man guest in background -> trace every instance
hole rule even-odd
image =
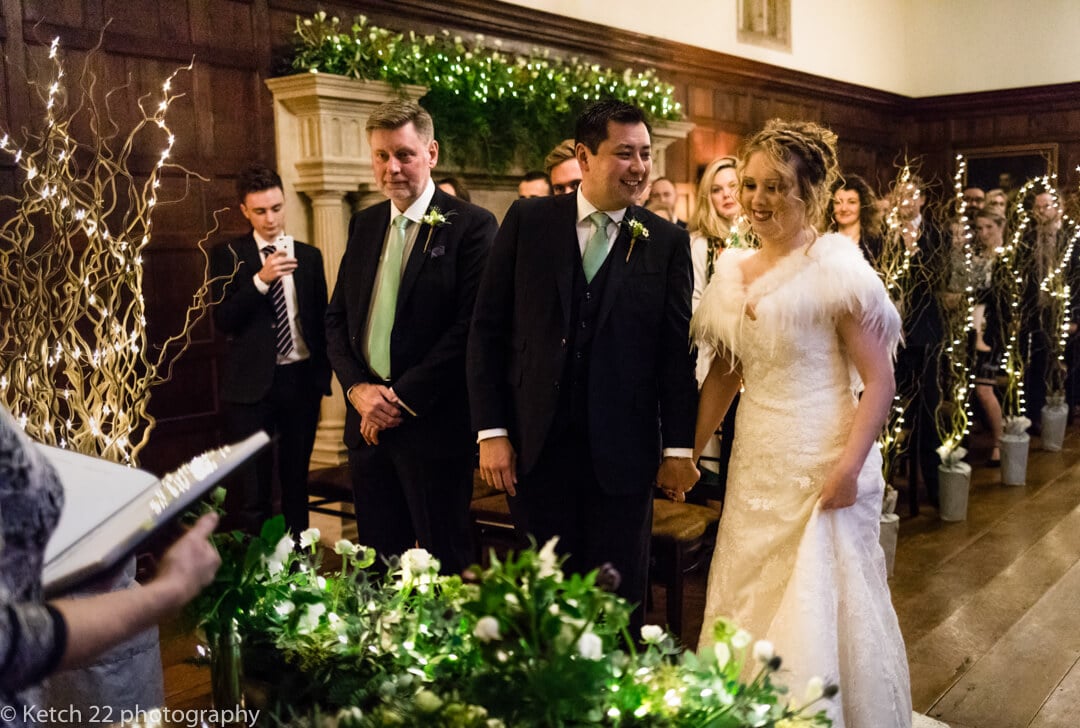
[[[550,180],[547,174],[538,170],[526,172],[518,183],[518,195],[519,199],[549,196],[553,193]]]
[[[678,199],[675,184],[665,177],[660,177],[652,182],[648,198],[647,206],[650,210],[683,228],[687,228],[687,223],[677,218],[676,209]]]
[[[633,204],[651,171],[650,131],[639,108],[607,100],[587,108],[576,125],[576,152],[583,178],[576,194],[514,202],[501,226],[480,290],[469,340],[469,394],[474,429],[478,431],[481,472],[486,481],[507,492],[518,533],[533,535],[540,543],[559,535],[558,552],[569,554],[568,571],[582,573],[610,561],[621,574],[620,594],[639,605],[645,599],[654,482],[684,491],[698,479],[691,460],[697,397],[688,331],[692,276],[687,232]]]
[[[227,336],[220,386],[226,436],[233,441],[263,429],[273,437],[281,492],[281,510],[293,535],[308,527],[307,477],[322,396],[330,394],[330,372],[323,326],[328,293],[320,250],[285,236],[285,215],[282,182],[276,172],[258,164],[243,171],[236,182],[241,211],[253,228],[248,234],[214,248],[210,273],[222,281],[215,284],[214,324]],[[253,466],[240,473],[241,496],[238,517],[244,530],[258,534],[263,521],[271,515],[273,452],[261,453]]]
[[[445,573],[458,573],[474,561],[468,515],[476,450],[469,426],[465,376],[465,348],[475,295],[496,228],[494,217],[486,211],[436,189],[430,175],[439,158],[431,116],[414,102],[394,101],[376,108],[366,125],[376,183],[389,200],[355,214],[350,222],[348,243],[326,316],[329,358],[347,396],[345,436],[353,485],[359,540],[386,558],[419,544],[440,559]]]
[[[577,191],[582,179],[582,173],[576,154],[575,139],[565,139],[556,146],[545,159],[545,171],[550,179],[553,195],[571,194]]]

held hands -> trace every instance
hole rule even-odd
[[[348,400],[362,417],[361,426],[361,433],[368,444],[378,444],[378,435],[379,431],[399,426],[403,420],[398,399],[391,388],[381,385],[363,383],[353,386],[348,393]]]
[[[283,249],[279,249],[267,256],[262,268],[256,273],[262,282],[268,285],[281,278],[292,273],[297,268],[298,262],[295,257],[290,257]]]
[[[820,505],[823,510],[830,510],[848,507],[855,504],[857,498],[859,469],[838,464],[832,470],[826,479],[819,498]]]
[[[511,496],[516,496],[516,453],[507,436],[500,436],[481,440],[479,444],[480,456],[480,469],[483,480],[494,488],[505,491]]]
[[[656,478],[656,483],[669,499],[678,502],[685,502],[685,493],[691,490],[700,478],[700,472],[690,457],[664,457],[658,470]]]

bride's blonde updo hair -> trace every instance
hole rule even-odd
[[[763,152],[779,170],[792,176],[791,182],[797,184],[798,196],[805,205],[807,220],[817,230],[823,229],[826,208],[831,197],[830,191],[834,182],[840,177],[837,156],[837,135],[820,125],[812,122],[791,122],[778,119],[768,121],[765,127],[747,142],[740,157],[740,181],[747,160],[755,152]]]

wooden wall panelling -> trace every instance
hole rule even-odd
[[[99,0],[20,0],[6,0],[5,5],[14,9],[18,9],[22,20],[31,23],[42,21],[77,28],[86,27],[92,24],[96,18],[100,16],[101,8]]]
[[[960,121],[964,139],[980,145],[1048,140],[1057,133],[1071,135],[1061,144],[1062,168],[1080,157],[1080,92],[1059,88],[915,100],[637,34],[490,0],[348,0],[314,5],[307,0],[147,0],[1,0],[4,50],[16,60],[5,62],[0,82],[7,93],[3,110],[9,127],[27,123],[26,88],[16,67],[30,55],[19,52],[24,42],[41,48],[39,39],[62,35],[66,49],[81,51],[96,45],[105,15],[117,18],[104,34],[101,67],[117,78],[131,71],[139,84],[149,85],[160,72],[195,58],[195,69],[183,83],[191,96],[169,116],[178,136],[177,159],[210,179],[198,192],[200,204],[159,226],[162,237],[148,257],[154,285],[153,310],[167,312],[185,286],[193,285],[192,271],[176,272],[173,292],[158,293],[159,279],[175,266],[196,266],[192,244],[210,224],[209,213],[223,204],[234,205],[232,186],[238,168],[252,159],[274,161],[271,97],[262,82],[291,47],[296,15],[306,16],[321,7],[347,21],[360,12],[384,27],[430,32],[443,28],[502,39],[508,49],[552,48],[557,53],[590,57],[605,65],[654,66],[673,84],[697,128],[687,140],[672,147],[667,161],[675,182],[693,183],[699,166],[720,153],[735,151],[741,140],[774,116],[820,120],[832,126],[841,137],[841,155],[845,165],[891,180],[893,160],[905,152],[927,154],[926,173],[949,175],[951,151],[960,138],[951,123]],[[178,394],[191,387],[213,392],[215,344],[201,342],[175,386],[154,405],[165,416],[146,461],[175,461],[174,455],[201,445],[214,430],[207,408],[216,409],[216,398],[188,401]],[[247,227],[234,210],[218,239]],[[191,423],[202,423],[202,432],[192,432]],[[0,159],[0,185],[5,171]]]

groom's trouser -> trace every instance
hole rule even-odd
[[[630,494],[609,494],[602,491],[595,475],[587,435],[580,427],[570,427],[549,438],[534,468],[519,479],[516,496],[508,499],[518,535],[531,534],[540,547],[552,536],[560,536],[556,553],[570,555],[563,568],[568,573],[584,573],[608,563],[615,567],[621,578],[617,593],[637,606],[630,622],[636,636],[636,626],[643,624],[651,536],[653,495],[650,488]]]

